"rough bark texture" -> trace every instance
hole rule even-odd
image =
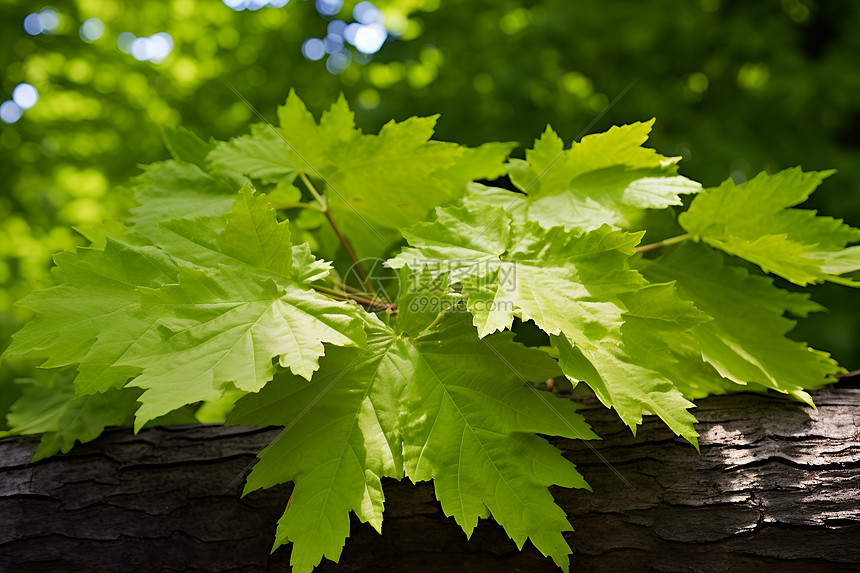
[[[578,531],[569,535],[574,571],[827,571],[860,570],[860,388],[817,393],[818,410],[778,399],[747,395],[712,398],[699,402],[701,455],[655,420],[648,421],[634,438],[612,412],[593,404],[584,412],[604,441],[589,443],[553,440],[577,464],[596,492],[554,490],[556,498]],[[278,431],[239,427],[198,426],[146,430],[135,436],[126,430],[110,431],[97,441],[74,449],[70,454],[28,465],[38,438],[0,440],[0,571],[288,571],[289,548],[268,555],[276,523],[291,489],[287,485],[239,498],[244,476],[257,453]],[[443,517],[433,497],[432,486],[388,482],[384,536],[356,521],[339,565],[326,561],[317,571],[338,572],[455,571],[558,571],[529,545],[520,553],[495,523],[483,522],[469,542],[452,520]]]

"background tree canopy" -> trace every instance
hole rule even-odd
[[[182,124],[203,137],[225,138],[244,132],[255,117],[249,103],[269,119],[292,87],[317,112],[342,92],[357,110],[360,127],[374,131],[389,119],[440,113],[437,137],[474,145],[487,141],[516,141],[528,145],[550,122],[566,141],[621,123],[658,118],[650,145],[664,153],[684,156],[680,172],[711,187],[730,176],[739,182],[762,170],[774,171],[801,163],[805,169],[837,168],[808,206],[860,227],[860,160],[860,74],[854,73],[860,48],[860,4],[796,0],[741,2],[664,0],[640,2],[472,0],[378,0],[374,3],[336,0],[185,0],[161,1],[61,0],[49,5],[0,0],[0,102],[0,146],[4,187],[0,202],[0,349],[29,315],[12,304],[32,288],[50,285],[51,253],[87,242],[76,230],[121,217],[132,203],[123,187],[142,165],[168,156],[160,136],[160,126]],[[856,368],[860,358],[860,324],[852,314],[840,311],[811,317],[795,331],[796,336],[830,352],[847,367]],[[7,362],[0,377],[0,413],[17,394],[12,378],[32,375],[32,364]],[[813,289],[813,297],[834,310],[850,308],[853,291],[824,284]]]

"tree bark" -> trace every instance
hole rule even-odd
[[[701,455],[656,420],[649,419],[634,438],[614,414],[591,401],[583,412],[604,440],[588,443],[552,439],[579,468],[595,491],[553,489],[556,500],[565,509],[576,532],[569,534],[573,571],[795,571],[800,572],[860,570],[860,388],[817,392],[817,410],[781,399],[748,395],[709,398],[698,403]],[[276,523],[290,495],[288,484],[239,498],[246,473],[258,453],[279,431],[246,427],[197,426],[148,429],[135,436],[129,430],[113,430],[67,454],[29,465],[38,437],[0,440],[0,571],[289,571],[289,547],[269,554]],[[386,482],[386,514],[382,536],[353,518],[351,535],[338,565],[324,560],[318,572],[482,571],[558,571],[528,543],[521,553],[494,522],[484,520],[468,542],[454,521],[442,515],[430,484],[413,484]]]

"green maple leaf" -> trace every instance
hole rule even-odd
[[[365,339],[356,306],[333,301],[304,287],[299,281],[316,280],[326,275],[328,266],[313,258],[307,248],[290,245],[288,223],[278,221],[265,199],[245,187],[235,198],[230,210],[217,226],[208,218],[175,222],[200,248],[190,251],[192,262],[181,261],[150,245],[139,247],[108,239],[104,250],[82,249],[56,257],[64,285],[34,292],[24,302],[39,315],[17,335],[5,356],[46,357],[45,368],[78,364],[77,389],[83,395],[120,387],[136,376],[130,384],[144,388],[135,427],[188,403],[217,399],[232,385],[244,391],[256,391],[274,375],[273,356],[282,366],[309,380],[327,343],[363,345]]]
[[[435,221],[420,223],[403,229],[402,233],[412,247],[405,247],[398,255],[386,262],[386,266],[397,268],[408,266],[414,269],[422,268],[433,262],[446,263],[445,270],[451,270],[447,263],[474,267],[473,272],[480,273],[487,269],[480,264],[498,260],[506,250],[511,240],[510,219],[501,208],[491,207],[477,209],[464,206],[453,206],[436,210],[436,217]]]
[[[348,147],[363,136],[356,127],[354,117],[343,95],[325,112],[321,115],[319,124],[293,89],[291,90],[284,105],[278,108],[279,127],[286,143],[288,157],[297,170],[305,173],[318,175],[321,169],[326,172],[333,169],[331,155],[337,147]]]
[[[472,148],[461,147],[462,154],[456,159],[454,165],[434,173],[435,177],[441,180],[446,187],[459,190],[466,184],[476,179],[493,180],[506,175],[505,161],[513,150],[519,145],[515,142],[491,142]]]
[[[163,243],[162,247],[174,256],[203,267],[215,268],[224,265],[278,279],[291,280],[293,251],[290,241],[289,222],[277,221],[274,210],[269,204],[265,196],[254,193],[250,186],[246,185],[235,196],[229,211],[219,217],[187,219],[175,219],[162,224],[163,229],[177,236]]]
[[[793,293],[774,287],[770,279],[752,274],[740,267],[728,265],[718,253],[706,246],[686,243],[655,259],[639,261],[638,265],[645,276],[652,280],[675,280],[680,295],[714,318],[695,327],[692,331],[702,357],[722,376],[740,386],[755,389],[763,387],[785,393],[811,404],[811,399],[804,389],[816,389],[835,381],[835,375],[843,370],[825,353],[810,349],[806,344],[788,339],[786,335],[795,323],[782,315],[788,312],[801,317],[821,308],[805,294]]]
[[[133,179],[131,188],[139,205],[132,209],[127,224],[128,232],[110,234],[115,238],[125,238],[144,244],[154,244],[163,249],[168,247],[175,238],[171,233],[164,230],[162,224],[172,220],[222,216],[230,207],[235,198],[235,193],[247,181],[234,171],[211,173],[205,159],[213,149],[215,144],[205,142],[188,129],[164,127],[162,131],[164,140],[174,159],[145,166],[142,174]]]
[[[558,352],[560,365],[567,376],[574,380],[583,380],[590,386],[604,405],[615,408],[622,420],[634,430],[642,420],[643,410],[660,416],[671,429],[695,445],[697,435],[693,425],[697,420],[686,410],[694,406],[679,389],[690,375],[690,370],[700,367],[701,359],[691,355],[680,357],[673,350],[679,346],[677,342],[687,336],[696,327],[711,320],[691,303],[680,299],[671,283],[649,285],[639,290],[621,294],[625,309],[622,315],[624,324],[597,345],[572,345],[567,336],[553,336],[552,343]]]
[[[201,139],[192,131],[182,127],[178,127],[162,126],[162,134],[165,144],[173,157],[176,161],[188,163],[195,165],[205,170],[206,166],[207,156],[214,150],[214,145]]]
[[[380,530],[384,500],[380,479],[385,477],[433,480],[443,508],[470,535],[479,518],[492,514],[520,547],[528,538],[566,570],[570,550],[560,532],[571,529],[563,512],[554,503],[545,486],[552,484],[587,487],[573,465],[534,433],[589,439],[594,437],[569,401],[543,394],[523,382],[526,377],[541,379],[559,374],[557,365],[543,353],[514,344],[509,333],[480,340],[465,315],[449,315],[431,331],[399,334],[373,317],[368,318],[368,346],[364,349],[332,348],[320,362],[321,367],[311,385],[295,377],[279,377],[258,394],[245,397],[234,410],[230,423],[258,423],[287,426],[285,430],[263,453],[248,480],[246,491],[292,480],[296,484],[290,503],[279,525],[276,543],[293,542],[292,564],[296,572],[310,571],[324,556],[337,561],[349,529],[348,511]]]
[[[210,216],[221,216],[229,209],[242,182],[230,174],[212,175],[193,164],[171,160],[147,166],[143,174],[133,180],[132,189],[139,206],[132,209],[128,222],[129,231],[147,242],[160,245],[170,239],[159,224],[175,219],[186,219]]]
[[[318,366],[318,358],[324,354],[324,342],[340,345],[363,345],[364,333],[353,306],[333,301],[296,285],[279,286],[269,279],[258,280],[224,269],[217,273],[182,269],[178,285],[166,285],[152,296],[156,308],[164,310],[159,325],[163,339],[130,361],[144,371],[129,384],[148,389],[140,398],[142,405],[136,416],[136,429],[149,420],[188,403],[219,398],[231,383],[241,390],[254,392],[263,387],[274,375],[273,357],[278,357],[280,365],[309,380]]]
[[[66,284],[31,292],[19,303],[36,312],[36,317],[15,334],[3,357],[47,358],[40,366],[50,368],[79,364],[80,371],[76,383],[79,394],[88,394],[119,386],[140,370],[121,363],[121,358],[138,345],[154,325],[154,320],[137,312],[140,306],[139,288],[156,288],[176,280],[178,268],[172,260],[154,247],[137,247],[108,238],[104,250],[80,247],[76,253],[64,252],[55,257],[58,277]]]
[[[860,241],[860,231],[845,224],[840,220],[816,215],[815,211],[789,208],[806,200],[819,184],[833,172],[803,172],[798,168],[791,168],[770,176],[763,173],[737,187],[730,179],[718,187],[700,195],[692,202],[690,209],[679,217],[679,223],[696,239],[759,265],[765,271],[779,275],[799,285],[828,281],[852,283],[834,275],[860,270],[860,260],[855,251],[844,252],[847,244]]]
[[[403,431],[404,471],[413,481],[433,479],[437,496],[446,515],[451,515],[469,536],[480,518],[491,514],[520,548],[527,538],[566,571],[570,549],[560,532],[571,529],[563,512],[554,503],[545,486],[555,484],[570,487],[588,487],[572,465],[535,433],[585,439],[594,437],[568,400],[554,398],[523,382],[527,379],[544,379],[558,374],[558,366],[539,352],[513,343],[511,333],[498,334],[480,341],[466,316],[460,315],[415,338],[412,353],[416,374],[411,381],[417,390],[406,395],[406,411],[412,413]]]
[[[306,250],[296,250],[298,257],[294,262],[288,223],[277,221],[274,211],[263,196],[253,194],[248,186],[240,191],[220,229],[208,220],[185,220],[169,222],[165,227],[197,246],[191,258],[193,263],[218,268],[217,272],[182,270],[178,286],[169,285],[161,288],[151,300],[166,313],[159,322],[164,339],[134,359],[133,364],[146,370],[131,384],[148,389],[141,398],[142,405],[135,422],[139,425],[188,402],[217,399],[232,384],[244,391],[257,391],[270,380],[275,370],[270,360],[277,355],[281,365],[308,379],[317,368],[317,359],[325,353],[323,343],[363,345],[364,336],[355,307],[332,301],[298,285],[297,279],[319,279],[327,273],[327,267],[314,260]]]
[[[307,243],[288,245],[291,240],[289,222],[277,220],[277,215],[267,196],[255,193],[251,187],[246,185],[239,192],[228,211],[220,216],[170,220],[160,225],[173,237],[161,246],[173,256],[198,266],[207,267],[229,266],[238,270],[272,278],[278,281],[312,282],[324,278],[331,269],[330,263],[315,258]]]
[[[302,150],[302,157],[311,162],[310,176],[323,176],[329,189],[328,200],[334,215],[358,215],[374,226],[390,229],[419,221],[434,207],[452,196],[453,190],[446,187],[433,173],[453,167],[464,151],[456,144],[430,141],[438,117],[410,118],[402,122],[390,122],[384,125],[378,135],[364,135],[356,132],[352,114],[342,99],[323,115],[311,145],[323,147],[323,161],[318,160],[313,149]],[[285,123],[293,108],[303,107],[299,99],[291,95],[281,116],[281,128],[292,138],[298,138],[310,128],[304,121],[296,134],[293,123]],[[404,194],[404,184],[409,181],[410,193]]]
[[[421,271],[413,271],[408,267],[402,267],[399,272],[398,278],[400,290],[397,297],[398,313],[398,327],[407,332],[421,332],[438,322],[443,313],[459,308],[462,299],[449,290],[449,275],[444,273],[435,274],[426,268]]]
[[[831,275],[835,275],[854,272],[860,269],[860,246],[849,247],[835,253],[828,253],[826,262],[822,265],[821,269],[825,272]],[[832,277],[828,279],[834,282],[838,282],[845,277]]]
[[[532,320],[549,334],[565,333],[579,344],[587,346],[621,324],[620,315],[622,307],[613,301],[618,293],[638,289],[643,283],[637,272],[627,269],[626,260],[642,236],[638,233],[632,234],[611,230],[607,225],[583,234],[566,232],[562,227],[544,228],[534,222],[515,227],[515,234],[498,276],[505,279],[491,286],[493,298],[487,320],[496,324],[493,314],[505,316],[502,322],[508,329],[514,314],[525,320]],[[483,335],[492,331],[492,325],[476,324]]]
[[[681,195],[700,192],[699,184],[677,174],[677,158],[666,158],[643,146],[653,124],[652,120],[613,128],[604,133],[587,136],[567,150],[556,133],[549,127],[526,154],[526,160],[510,160],[507,171],[515,185],[525,192],[529,217],[546,227],[559,226],[588,230],[609,224],[617,228],[631,228],[643,215],[641,209],[663,209],[672,205],[682,205]]]
[[[467,207],[437,208],[437,222],[416,225],[403,231],[411,246],[385,264],[397,268],[408,264],[415,268],[440,268],[455,272],[451,282],[463,282],[469,296],[469,307],[481,336],[510,327],[515,316],[533,321],[550,334],[565,333],[586,345],[609,330],[620,326],[622,307],[612,301],[617,293],[640,288],[645,282],[625,264],[642,235],[614,231],[606,226],[587,233],[569,233],[561,227],[546,229],[533,222],[512,223],[502,209],[482,209],[475,211]],[[485,229],[476,236],[475,229]]]
[[[641,290],[620,295],[626,308],[622,335],[627,355],[639,365],[645,365],[670,381],[689,400],[710,395],[745,390],[742,386],[720,376],[715,369],[702,359],[701,348],[694,335],[695,328],[714,319],[700,310],[691,302],[681,298],[674,282],[668,283],[654,283]]]
[[[387,355],[392,346],[402,344],[374,320],[365,348],[360,350],[333,349],[329,350],[311,384],[295,376],[279,376],[258,394],[250,395],[240,401],[228,420],[232,424],[286,425],[285,431],[260,454],[260,460],[247,480],[246,492],[293,480],[296,486],[286,512],[279,523],[275,546],[290,541],[294,543],[291,559],[294,572],[311,571],[324,556],[337,561],[349,531],[349,510],[380,531],[384,498],[380,480],[382,476],[402,477],[402,458],[394,436],[390,445],[381,426],[383,419],[390,429],[402,413],[395,409],[396,373]]]
[[[251,129],[251,134],[234,138],[227,142],[219,142],[207,157],[214,170],[235,171],[267,183],[278,182],[285,179],[292,181],[295,177],[297,171],[294,160],[280,134],[266,124],[254,124]]]
[[[570,378],[587,382],[606,406],[615,408],[624,422],[634,429],[642,420],[643,409],[660,415],[673,431],[695,443],[694,417],[686,410],[692,406],[672,381],[685,375],[680,371],[645,367],[649,360],[636,352],[650,334],[634,327],[636,320],[628,321],[626,300],[636,304],[636,292],[650,287],[645,279],[627,264],[642,234],[614,231],[607,225],[588,232],[568,232],[562,227],[544,228],[533,222],[513,221],[502,209],[468,206],[437,209],[437,222],[418,224],[403,231],[411,246],[386,264],[398,268],[404,265],[449,273],[452,284],[460,282],[480,337],[511,327],[514,317],[531,321],[554,338],[556,348],[563,353],[562,368]],[[660,310],[667,324],[707,319],[693,308],[687,308],[680,299]],[[660,350],[671,353],[666,343]],[[677,297],[673,290],[668,296]]]
[[[515,143],[494,143],[471,149],[456,144],[431,140],[437,117],[410,118],[402,122],[389,122],[375,135],[361,133],[355,126],[354,116],[342,95],[317,121],[293,91],[278,111],[279,127],[256,125],[251,135],[218,144],[208,158],[214,168],[237,171],[263,182],[291,182],[301,173],[323,186],[330,213],[344,233],[351,237],[352,247],[361,257],[388,252],[399,239],[396,229],[422,220],[434,207],[462,193],[469,182],[479,178],[496,177],[504,173],[504,161]]]
[[[277,221],[276,215],[266,196],[254,193],[250,186],[245,185],[234,199],[228,210],[219,216],[174,219],[161,223],[162,234],[159,246],[173,257],[203,268],[226,266],[239,270],[273,278],[277,281],[313,282],[326,277],[331,268],[329,263],[315,258],[306,243],[290,246],[290,230],[288,221]]]

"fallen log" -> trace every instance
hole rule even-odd
[[[634,438],[613,413],[592,402],[583,412],[603,440],[598,442],[553,441],[579,468],[595,491],[553,489],[556,500],[566,511],[577,532],[569,534],[573,571],[653,570],[670,572],[767,570],[804,572],[860,570],[860,388],[817,392],[817,410],[778,398],[749,395],[716,397],[698,401],[701,455],[656,420],[648,420]],[[0,571],[207,571],[290,571],[288,546],[269,555],[276,522],[289,498],[289,484],[239,498],[245,476],[255,456],[279,430],[210,426],[152,428],[135,435],[124,429],[110,430],[94,442],[76,447],[68,454],[29,464],[39,438],[23,437],[0,440]],[[338,565],[325,560],[317,572],[468,571],[558,571],[528,543],[522,553],[491,520],[482,522],[469,541],[451,518],[445,518],[433,496],[432,485],[386,482],[386,516],[382,536],[353,518],[352,533]]]

